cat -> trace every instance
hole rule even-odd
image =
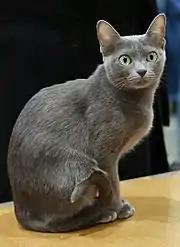
[[[42,89],[28,101],[15,123],[10,140],[8,152],[8,173],[12,190],[16,218],[21,226],[27,229],[40,232],[68,232],[87,228],[99,224],[112,222],[118,219],[126,219],[134,215],[135,210],[126,199],[121,198],[119,188],[118,161],[138,144],[150,131],[153,121],[153,105],[154,95],[159,85],[166,59],[165,50],[165,38],[166,18],[164,14],[159,14],[152,22],[145,34],[132,36],[121,36],[108,22],[101,20],[97,23],[97,36],[99,41],[103,62],[89,78],[65,82],[64,84],[55,85]]]

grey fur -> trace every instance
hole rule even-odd
[[[43,89],[30,99],[20,114],[14,127],[9,145],[8,160],[8,171],[13,194],[16,215],[17,219],[22,226],[28,229],[43,232],[66,232],[85,228],[100,223],[110,222],[119,219],[131,217],[135,211],[127,201],[120,199],[118,171],[118,162],[120,158],[138,144],[141,139],[148,134],[152,126],[153,118],[153,106],[154,94],[159,84],[165,61],[164,41],[165,25],[165,15],[159,15],[152,23],[146,34],[137,36],[121,37],[106,21],[99,21],[97,25],[97,31],[104,63],[98,67],[94,73],[87,79],[79,79]],[[132,62],[127,65],[122,65],[119,58],[124,54],[130,55]],[[150,51],[156,52],[158,57],[156,61],[147,62],[147,57]],[[147,70],[146,74],[142,78],[137,74],[139,70]]]

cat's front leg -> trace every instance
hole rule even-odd
[[[135,211],[134,207],[126,200],[121,198],[119,191],[119,186],[117,189],[117,183],[116,186],[113,187],[116,188],[116,192],[114,196],[114,199],[113,204],[116,209],[117,215],[117,219],[125,219],[129,218],[133,216]]]
[[[129,218],[133,216],[135,211],[134,207],[126,200],[122,198],[121,197],[120,192],[120,188],[119,177],[117,171],[116,172],[112,172],[112,170],[109,174],[113,189],[114,192],[112,204],[113,206],[114,209],[115,207],[117,214],[117,219],[125,219]]]
[[[107,214],[102,220],[102,222],[108,222],[113,221],[116,219],[125,219],[129,218],[134,215],[135,210],[133,206],[131,206],[129,202],[126,200],[121,198],[120,191],[120,184],[118,172],[118,163],[114,166],[106,166],[102,168],[108,173],[109,177],[113,190],[113,195],[111,205],[111,209]]]
[[[117,215],[117,218],[120,219],[125,219],[129,218],[133,216],[135,212],[135,208],[126,200],[125,199],[121,199],[120,202],[120,209]]]

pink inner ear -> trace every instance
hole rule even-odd
[[[150,42],[151,43],[159,47],[160,48],[161,46],[162,50],[165,45],[165,38],[161,35],[160,35],[159,31],[158,33],[152,32],[149,31],[146,35],[148,39]]]
[[[110,53],[114,50],[115,44],[116,46],[117,41],[120,37],[119,33],[107,22],[105,21],[99,21],[97,25],[97,33],[99,41],[101,47],[100,49],[101,53],[106,54]]]

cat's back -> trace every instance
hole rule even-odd
[[[27,139],[33,143],[35,139],[38,142],[44,142],[46,139],[54,137],[54,139],[64,135],[68,133],[67,131],[70,127],[72,128],[77,125],[77,121],[82,123],[84,117],[83,115],[85,110],[84,95],[86,80],[84,79],[78,79],[78,80],[67,82],[63,84],[59,84],[48,87],[41,90],[30,99],[25,106],[18,117],[13,129],[11,137],[10,145],[20,143],[25,143],[24,139]]]
[[[86,79],[77,79],[79,80],[70,81],[63,84],[58,84],[47,87],[42,89],[29,100],[21,112],[17,120],[17,121],[27,121],[27,123],[31,120],[35,119],[40,122],[44,120],[48,121],[49,120],[55,121],[61,114],[66,115],[76,111],[81,102],[83,103]],[[30,123],[33,124],[33,122]]]
[[[27,106],[28,107],[34,107],[34,103],[36,107],[40,105],[55,107],[63,106],[68,105],[69,109],[73,103],[75,103],[83,98],[83,91],[84,93],[86,87],[87,81],[86,79],[78,79],[73,81],[69,81],[65,83],[53,85],[42,89],[29,100],[24,109],[25,111]]]

